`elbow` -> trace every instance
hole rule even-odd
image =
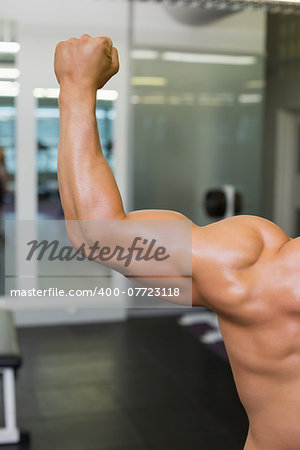
[[[85,242],[84,237],[81,231],[78,221],[73,219],[74,220],[69,220],[65,219],[65,225],[67,236],[72,246],[76,251],[80,252],[81,247],[82,249],[82,244]]]
[[[127,218],[126,214],[121,212],[120,213],[105,211],[107,212],[99,214],[95,210],[94,212],[84,215],[77,214],[75,219],[73,215],[71,219],[67,216],[65,220],[66,233],[71,244],[75,250],[80,252],[80,249],[86,247],[93,247],[95,243],[100,241],[106,245],[115,245],[122,232],[124,229],[120,223]]]

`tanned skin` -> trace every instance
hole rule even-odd
[[[192,224],[193,292],[193,304],[204,306],[216,312],[229,357],[238,393],[248,415],[250,427],[244,450],[300,450],[300,239],[290,239],[278,226],[264,219],[253,216],[238,216],[203,227]],[[85,34],[78,39],[72,38],[57,45],[55,53],[55,73],[60,86],[59,106],[60,110],[60,136],[58,158],[58,173],[61,198],[66,220],[109,220],[128,221],[151,220],[170,220],[170,229],[180,220],[187,220],[183,215],[172,211],[152,210],[125,212],[116,182],[102,153],[95,116],[96,92],[119,70],[118,53],[111,40],[106,37],[93,38]],[[166,246],[173,244],[166,242]]]

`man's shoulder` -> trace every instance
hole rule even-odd
[[[253,215],[240,215],[238,216],[234,216],[209,225],[203,228],[203,229],[213,233],[221,233],[227,241],[230,244],[234,245],[248,242],[255,247],[260,247],[261,244],[266,248],[272,248],[275,250],[281,247],[291,240],[284,231],[277,225],[273,222],[265,218]]]
[[[264,260],[265,264],[269,264],[282,246],[289,241],[288,236],[277,226],[272,222],[260,217],[242,215],[222,220],[195,230],[193,237],[193,270],[196,280],[203,297],[230,298],[243,296],[247,289],[247,280],[252,278],[247,275],[253,272],[258,262]]]
[[[264,246],[265,250],[271,250],[277,251],[283,247],[287,243],[291,240],[282,228],[281,228],[275,223],[269,220],[262,217],[257,216],[245,215],[240,216],[236,216],[233,218],[236,223],[236,226],[251,229],[258,233],[262,242]]]

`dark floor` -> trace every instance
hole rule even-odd
[[[178,326],[175,319],[135,319],[125,323],[39,328],[18,330],[25,364],[19,372],[17,383],[17,399],[19,423],[22,429],[30,431],[32,440],[30,450],[213,450],[241,450],[246,436],[247,421],[237,396],[228,364],[204,347],[182,327]],[[6,446],[0,448],[13,450],[22,448],[19,446]]]

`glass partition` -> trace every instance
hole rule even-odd
[[[244,207],[242,212],[248,214],[259,214],[261,209],[262,143],[262,115],[264,95],[264,66],[262,58],[254,55],[216,54],[177,51],[166,49],[149,49],[136,48],[132,53],[133,76],[132,81],[132,94],[134,133],[133,145],[134,149],[134,209],[149,208],[159,208],[177,210],[203,226],[211,221],[205,212],[203,202],[205,194],[208,190],[229,184],[235,186],[243,198]]]
[[[38,219],[43,221],[42,229],[48,229],[48,236],[61,236],[61,230],[65,228],[60,221],[64,219],[64,216],[59,195],[57,176],[57,156],[59,137],[59,111],[57,98],[38,98],[36,113],[37,129],[37,162],[38,184]],[[96,109],[96,115],[98,128],[103,152],[112,170],[114,170],[114,153],[113,149],[114,141],[114,131],[115,109],[113,100],[97,100]],[[104,266],[98,266],[94,269],[97,271],[97,275],[101,280],[102,285],[106,288],[110,287],[112,274],[111,270]],[[49,274],[43,273],[40,266],[38,266],[38,277],[37,284],[40,289],[47,289],[53,285],[53,280]],[[81,289],[89,288],[91,282],[89,278],[75,280],[76,277],[71,280],[80,284]],[[61,285],[68,282],[68,276],[62,276],[60,281]]]
[[[15,187],[16,158],[15,137],[15,120],[16,114],[14,97],[0,97],[0,295],[4,295],[5,287],[4,279],[5,253],[4,226],[5,220],[13,219],[15,211],[15,201],[14,197]]]
[[[57,153],[59,137],[59,112],[57,98],[39,98],[36,112],[37,128],[37,161],[38,183],[38,210],[40,219],[58,219],[63,218],[63,213],[59,198],[57,176]],[[100,134],[101,142],[103,153],[113,171],[114,165],[113,138],[115,113],[113,101],[103,100],[98,100],[96,108],[97,123]]]

